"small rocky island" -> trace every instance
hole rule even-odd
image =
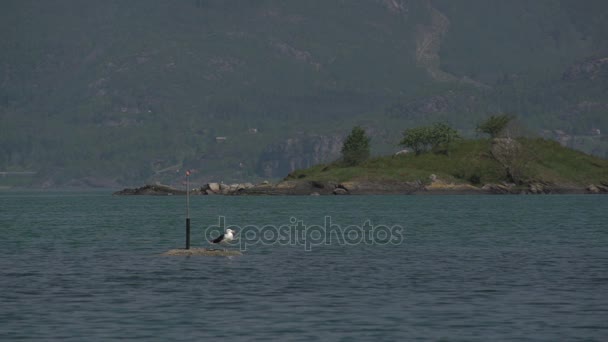
[[[537,138],[521,138],[515,139],[500,137],[499,138],[471,140],[459,139],[451,143],[448,151],[400,154],[366,159],[360,163],[346,164],[342,161],[317,165],[307,169],[293,171],[282,180],[276,183],[263,182],[259,184],[245,183],[228,184],[212,182],[191,190],[192,195],[367,195],[394,194],[608,194],[608,160],[600,158],[567,148],[554,141]],[[115,195],[184,195],[186,190],[160,185],[146,185],[140,188],[119,190]]]

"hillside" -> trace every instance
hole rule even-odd
[[[147,181],[178,185],[184,168],[195,169],[194,178],[199,181],[219,180],[232,181],[278,178],[291,171],[336,159],[344,136],[354,124],[360,124],[372,135],[375,155],[393,153],[403,128],[443,120],[472,137],[473,123],[495,112],[515,113],[533,131],[589,153],[606,157],[608,142],[601,133],[608,131],[608,19],[608,3],[599,0],[575,1],[424,0],[308,1],[251,0],[241,1],[210,0],[58,1],[6,0],[0,6],[0,171],[12,173],[0,179],[0,186],[97,186],[114,187]]]
[[[426,153],[417,156],[413,153],[373,158],[357,166],[346,167],[339,162],[317,165],[311,168],[293,171],[285,180],[320,184],[376,184],[383,188],[401,184],[418,184],[430,190],[488,190],[515,193],[535,189],[539,192],[553,192],[584,191],[592,185],[608,193],[608,160],[597,158],[562,146],[555,142],[542,139],[500,139],[462,140],[455,143],[449,155]],[[374,193],[372,185],[366,185],[372,187],[369,192]]]

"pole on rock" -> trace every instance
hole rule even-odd
[[[186,245],[185,249],[190,249],[190,239],[191,231],[190,226],[189,205],[189,181],[190,171],[188,170],[187,169],[186,174],[187,191],[186,198]]]

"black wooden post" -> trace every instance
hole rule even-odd
[[[187,185],[187,190],[186,217],[186,249],[190,249],[190,235],[191,230],[190,227],[189,206],[189,181],[190,171],[188,170],[186,171]]]

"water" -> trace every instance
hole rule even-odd
[[[201,340],[207,338],[228,338],[238,340],[481,340],[606,341],[608,334],[608,196],[377,196],[345,197],[195,197],[191,199],[194,246],[205,246],[203,228],[216,223],[222,214],[231,225],[285,225],[293,216],[307,224],[323,224],[325,215],[331,215],[332,223],[343,226],[360,225],[368,219],[375,225],[402,225],[404,234],[401,244],[320,245],[305,251],[304,245],[254,245],[239,257],[162,257],[164,251],[184,246],[184,197],[113,197],[106,193],[0,193],[0,340],[57,340],[88,341],[118,339],[164,340]]]

